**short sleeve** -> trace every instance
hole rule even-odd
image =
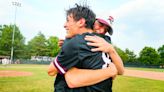
[[[79,62],[78,55],[78,41],[77,39],[79,38],[75,37],[71,39],[65,41],[62,47],[61,51],[58,56],[57,56],[53,62],[53,63],[58,70],[59,73],[61,74],[65,74],[67,71],[68,70],[73,67],[75,67],[78,63]]]

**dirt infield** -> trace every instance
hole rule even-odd
[[[134,70],[125,69],[124,77],[125,76],[129,76],[136,77],[145,78],[159,80],[164,80],[164,72],[158,72],[148,71]]]
[[[10,77],[23,76],[31,76],[33,74],[31,72],[27,72],[19,71],[15,71],[5,70],[1,70],[0,73],[0,77]]]

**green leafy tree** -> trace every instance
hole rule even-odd
[[[124,51],[119,48],[115,46],[116,47],[114,47],[119,55],[125,64],[128,60],[128,56]]]
[[[158,65],[160,60],[160,56],[159,55],[155,49],[151,47],[144,47],[143,50],[138,54],[140,55],[139,58],[140,62],[141,62],[146,65]]]
[[[0,40],[2,36],[2,25],[0,25]]]
[[[125,49],[125,53],[128,55],[128,59],[127,62],[130,63],[136,63],[137,59],[136,56],[133,51],[128,50],[130,49]]]
[[[20,57],[20,58],[25,59],[30,59],[31,58],[30,51],[27,45],[24,45],[23,50],[20,52],[22,53]]]
[[[1,30],[0,45],[0,55],[3,55],[10,56],[12,44],[12,37],[14,25],[3,25],[2,27],[1,25]],[[23,35],[22,35],[18,27],[15,25],[15,31],[14,42],[13,47],[14,45],[14,56],[12,57],[17,58],[18,58],[22,57],[22,53],[25,43],[24,45],[25,39]]]
[[[48,53],[49,51],[48,55],[52,57],[53,57],[57,55],[60,49],[58,45],[58,41],[59,41],[58,37],[55,37],[51,36],[47,41],[48,49]]]
[[[48,52],[47,46],[47,42],[45,37],[44,34],[43,35],[40,31],[37,36],[35,36],[32,40],[28,42],[28,47],[30,54],[30,56],[47,56],[48,55],[47,51]]]
[[[158,52],[160,56],[160,60],[159,64],[162,65],[164,65],[164,45],[162,45],[162,46],[158,48]]]

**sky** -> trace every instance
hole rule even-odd
[[[125,51],[126,47],[127,48],[132,51],[136,54],[138,55],[141,50],[146,46],[155,48],[156,50],[163,45],[164,45],[164,17],[163,19],[164,13],[164,5],[163,0],[0,0],[0,25],[8,24],[6,25],[8,25],[16,23],[27,42],[31,40],[34,37],[40,32],[42,32],[47,38],[51,36],[56,36],[60,38],[64,38],[66,32],[63,26],[66,20],[65,11],[71,7],[74,7],[74,4],[77,3],[83,4],[87,2],[87,5],[89,5],[91,9],[95,12],[97,17],[102,18],[106,18],[109,16],[113,16],[114,18],[114,22],[112,25],[114,32],[112,36],[111,36],[113,44]],[[16,8],[15,7],[12,3],[12,2],[16,2],[14,1],[21,3],[21,6]],[[15,14],[16,14],[16,21],[14,20],[15,18]],[[15,8],[17,10],[16,13],[15,12]]]

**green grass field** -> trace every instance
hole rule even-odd
[[[49,77],[46,72],[47,66],[48,65],[26,65],[20,64],[22,65],[9,65],[6,67],[0,65],[0,71],[3,70],[12,70],[23,71],[32,72],[33,74],[32,76],[20,77],[0,77],[0,92],[53,92],[53,83],[54,79],[53,77]],[[118,76],[114,81],[113,88],[113,92],[164,92],[164,81],[153,80],[141,78],[129,77],[122,76]]]

